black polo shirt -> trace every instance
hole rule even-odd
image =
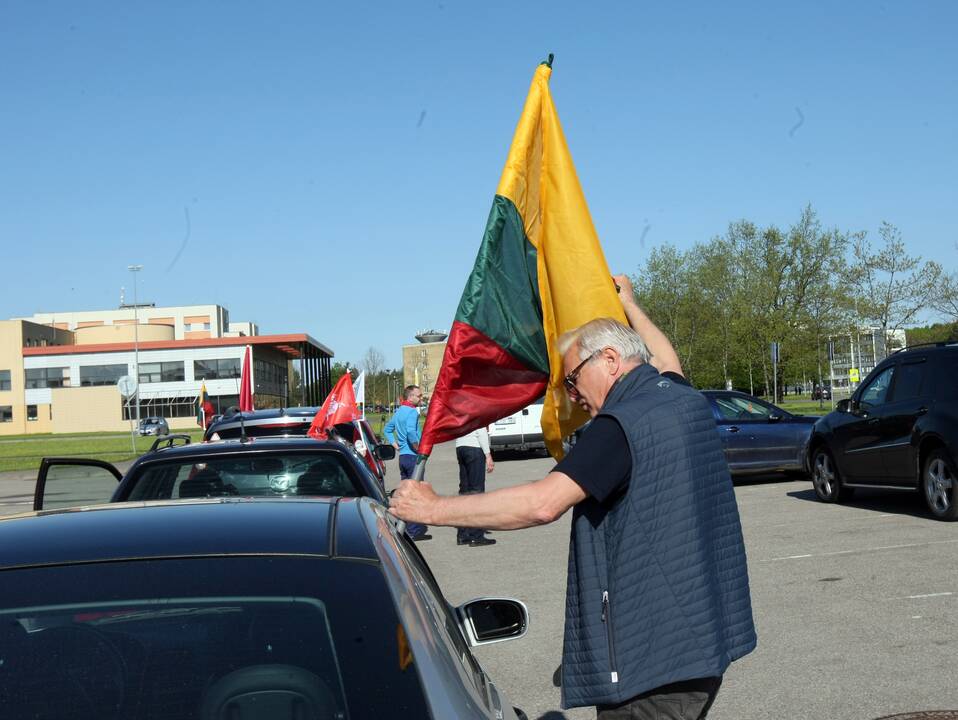
[[[589,495],[601,503],[625,489],[631,477],[632,461],[625,432],[615,418],[600,415],[595,418],[577,441],[571,452],[562,459],[553,469],[570,477]],[[674,382],[690,386],[686,378],[674,372],[666,372],[661,375]]]

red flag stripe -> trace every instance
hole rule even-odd
[[[418,452],[428,456],[434,444],[449,441],[518,411],[544,394],[548,379],[546,374],[529,368],[480,331],[463,322],[454,321],[444,353],[442,369],[430,401],[429,409]]]

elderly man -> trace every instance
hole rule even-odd
[[[427,483],[403,482],[391,501],[391,512],[403,519],[438,525],[510,530],[553,522],[573,507],[562,672],[562,707],[596,706],[600,720],[624,718],[706,718],[727,666],[756,647],[744,546],[733,488],[712,414],[705,398],[686,383],[671,345],[635,304],[627,279],[617,275],[624,308],[634,330],[611,319],[596,319],[559,338],[567,391],[594,419],[568,456],[539,481],[483,494],[441,497]],[[653,367],[643,336],[661,356]]]

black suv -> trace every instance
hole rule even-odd
[[[849,399],[840,401],[835,410],[819,420],[813,429],[809,452],[814,489],[819,499],[825,502],[838,502],[848,497],[857,488],[919,490],[935,518],[952,521],[958,519],[958,487],[955,460],[958,455],[958,343],[939,343],[934,345],[913,347],[896,353],[879,363]]]

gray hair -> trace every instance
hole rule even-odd
[[[573,345],[577,343],[579,360],[584,360],[590,355],[606,347],[613,347],[625,360],[637,360],[648,364],[651,356],[645,343],[640,335],[631,328],[612,318],[597,318],[579,327],[565,333],[558,339],[557,348],[560,354],[564,355]]]

